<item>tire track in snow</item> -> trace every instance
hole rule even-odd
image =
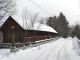
[[[62,44],[64,45],[60,48],[56,57],[56,60],[70,60],[70,58],[66,48],[67,48],[68,42],[68,41],[64,43],[66,44]]]
[[[51,52],[51,54],[49,56],[48,60],[60,60],[61,54],[61,52],[64,52],[62,51],[64,48],[65,43],[66,45],[66,41],[64,41],[63,44],[58,45],[58,47],[53,50],[55,51]],[[55,55],[54,56],[54,54],[55,54]]]
[[[37,57],[35,60],[42,60],[42,59],[39,58],[43,58],[43,60],[48,60],[49,60],[49,58],[51,55],[51,53],[55,53],[56,50],[59,50],[57,49],[61,50],[62,46],[60,49],[59,48],[59,44],[61,44],[61,46],[65,45],[60,43],[64,42],[63,43],[65,42],[63,41],[59,41],[61,42],[55,43],[57,44],[53,46],[51,50],[45,53],[44,51],[38,56]]]

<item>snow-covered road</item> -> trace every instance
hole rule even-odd
[[[38,56],[37,57],[37,58],[33,60],[79,60],[80,58],[80,57],[76,56],[76,55],[72,48],[73,48],[72,45],[72,40],[70,38],[68,39],[63,40],[65,39],[61,39],[55,42],[54,46],[52,46],[48,49],[44,50],[44,52],[40,52],[42,53]]]
[[[8,55],[10,56],[5,56],[3,59],[2,56],[0,60],[80,60],[80,56],[76,53],[75,52],[72,45],[72,40],[74,40],[74,38],[69,38],[65,39],[61,38],[57,40],[58,41],[47,43],[37,47],[31,48],[24,50],[20,50],[19,52],[12,54]]]

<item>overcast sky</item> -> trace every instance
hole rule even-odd
[[[58,16],[60,12],[63,12],[64,15],[67,17],[67,19],[70,22],[70,24],[78,23],[79,22],[80,23],[79,20],[80,20],[80,4],[79,3],[80,1],[79,0],[33,0],[31,1],[31,0],[16,0],[16,6],[17,6],[18,13],[17,13],[20,18],[23,10],[26,8],[32,13],[35,14],[35,13],[39,13],[41,17],[42,16],[42,17],[53,16],[55,15]],[[32,2],[32,1],[34,1]],[[34,3],[33,3],[34,2]],[[36,3],[36,4],[35,3]],[[37,6],[36,6],[37,5]],[[46,11],[45,11],[46,10]],[[78,22],[77,21],[78,21]]]

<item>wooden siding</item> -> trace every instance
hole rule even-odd
[[[11,43],[12,41],[12,37],[14,33],[15,36],[15,43],[18,42],[22,42],[22,41],[24,37],[21,35],[23,35],[23,31],[24,31],[20,25],[11,17],[9,17],[3,25],[2,24],[1,30],[3,34],[3,42],[7,43]]]
[[[30,30],[26,30],[24,36],[24,41],[27,42],[32,42],[45,39],[53,38],[58,35],[55,33],[48,32],[42,31]]]

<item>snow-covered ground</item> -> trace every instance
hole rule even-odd
[[[78,53],[76,53],[78,49],[79,52],[78,48],[75,48],[79,46],[78,45],[76,42],[77,38],[76,37],[74,38],[68,37],[70,38],[63,39],[65,38],[61,38],[55,41],[48,43],[35,47],[26,49],[27,50],[19,50],[19,51],[15,53],[11,53],[10,54],[9,49],[1,49],[0,52],[0,60],[80,60],[80,57]]]

